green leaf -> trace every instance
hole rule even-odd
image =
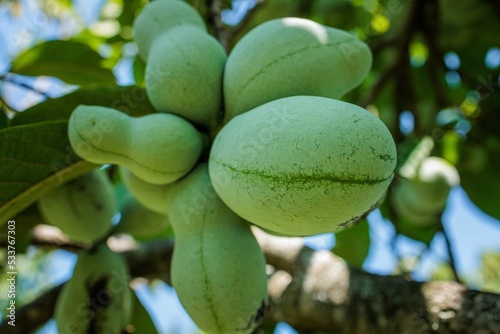
[[[19,125],[46,121],[51,120],[67,120],[74,109],[80,104],[105,106],[120,110],[132,116],[141,116],[156,112],[150,103],[148,99],[144,88],[133,86],[124,87],[113,85],[90,85],[81,88],[67,95],[54,99],[49,99],[28,109],[23,112],[18,114],[11,122],[12,125]]]
[[[444,49],[451,50],[469,49],[477,51],[478,50],[470,45],[474,43],[494,45],[498,44],[498,35],[491,32],[497,32],[500,26],[494,2],[475,0],[463,0],[458,2],[451,0],[440,0],[441,13],[439,41]]]
[[[487,214],[497,219],[500,219],[500,193],[499,189],[500,181],[500,176],[498,168],[493,165],[487,165],[484,169],[477,173],[473,173],[468,171],[464,171],[460,174],[462,187],[463,187],[471,201],[480,209]]]
[[[4,128],[8,127],[9,121],[9,120],[5,111],[3,107],[0,107],[0,130]]]
[[[158,332],[154,323],[149,313],[135,293],[134,294],[134,300],[133,304],[134,306],[133,313],[131,321],[131,324],[134,328],[134,333],[140,333],[157,334]]]
[[[370,241],[369,226],[365,218],[357,224],[340,232],[335,234],[336,240],[335,246],[332,250],[333,253],[341,257],[351,266],[361,268],[365,259],[368,255],[370,246]]]
[[[146,64],[145,63],[139,56],[137,56],[134,61],[133,66],[133,71],[134,77],[136,84],[141,85],[143,86],[145,81]]]
[[[0,130],[0,225],[5,224],[7,220],[11,218],[34,202],[45,193],[68,181],[93,169],[98,166],[82,160],[76,156],[72,150],[67,137],[67,121],[57,121],[12,127]]]
[[[461,185],[466,192],[470,200],[480,209],[487,214],[500,221],[500,193],[499,189],[500,185],[500,136],[493,131],[498,131],[496,126],[499,119],[497,112],[492,115],[482,114],[485,118],[482,122],[488,122],[492,125],[478,124],[472,130],[470,134],[470,138],[463,146],[461,152],[461,159],[459,167],[459,171],[461,180]]]
[[[122,27],[128,26],[132,26],[133,23],[137,14],[141,11],[145,4],[145,1],[141,0],[123,0],[123,9],[119,17],[118,16],[118,20]]]
[[[112,71],[101,66],[102,57],[87,45],[76,41],[65,41],[55,40],[38,44],[22,53],[14,60],[11,72],[24,75],[33,76],[49,76],[56,77],[70,84],[83,85],[94,83],[114,83],[115,79]]]

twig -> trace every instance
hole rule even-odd
[[[463,283],[459,276],[457,271],[456,264],[451,244],[451,241],[448,234],[445,229],[441,221],[440,222],[440,229],[443,234],[445,241],[447,251],[449,259],[449,263],[454,277],[454,280],[459,283]]]
[[[436,4],[432,13],[434,16],[432,20],[426,20],[427,24],[423,26],[422,31],[423,31],[423,35],[428,44],[431,56],[429,58],[430,74],[438,106],[439,109],[451,103],[446,96],[441,85],[443,82],[443,76],[438,75],[440,66],[444,66],[443,54],[439,50],[437,46],[436,38],[439,34],[439,26],[438,22],[440,14],[438,6]]]
[[[409,17],[406,21],[406,23],[401,32],[398,36],[390,40],[387,40],[388,45],[397,44],[397,53],[393,63],[382,72],[370,91],[367,94],[360,104],[360,105],[364,107],[373,102],[379,93],[391,77],[396,74],[399,67],[406,66],[404,61],[408,56],[408,47],[413,33],[413,29],[418,21],[416,19],[418,15],[420,7],[424,1],[418,0],[413,2],[412,7],[409,13]],[[376,51],[385,46],[382,44],[377,47]],[[405,83],[405,86],[410,83]]]
[[[375,100],[375,99],[395,72],[399,64],[395,62],[392,64],[381,73],[374,84],[371,89],[367,94],[359,105],[365,108]]]
[[[31,244],[38,247],[42,248],[55,249],[63,249],[72,252],[77,252],[82,250],[86,248],[85,245],[73,242],[57,228],[52,226],[40,224],[36,226],[31,233]]]
[[[406,110],[409,110],[413,112],[413,118],[414,128],[418,128],[420,123],[419,120],[419,115],[417,111],[415,95],[413,91],[411,73],[411,69],[410,60],[408,56],[408,48],[406,48],[406,55],[402,57],[401,62],[396,71],[397,74],[396,79],[395,92],[393,95],[394,103],[396,111],[396,120],[400,120],[402,112]],[[394,139],[398,143],[404,141],[404,136],[399,126]]]
[[[396,46],[398,42],[398,38],[385,38],[377,41],[371,42],[368,43],[369,46],[374,56],[384,49],[388,47],[392,47]]]
[[[392,237],[389,243],[392,251],[396,258],[398,274],[402,276],[406,279],[410,281],[412,280],[411,274],[414,270],[414,268],[408,268],[404,266],[404,258],[399,250],[398,246],[397,248],[397,243],[398,239],[401,234],[397,231],[397,226],[395,226],[395,233]]]
[[[228,38],[228,34],[226,29],[222,21],[221,14],[221,9],[222,5],[221,0],[207,0],[207,6],[209,14],[209,24],[213,26],[217,38],[227,52],[229,45]]]
[[[417,0],[412,3],[412,5],[407,22],[406,22],[401,35],[402,41],[398,51],[399,52],[398,56],[399,64],[396,89],[396,93],[394,96],[398,115],[396,119],[399,119],[401,112],[406,109],[415,111],[416,107],[415,97],[412,86],[411,73],[411,65],[409,55],[409,46],[413,36],[417,30],[422,29],[423,21],[421,18],[426,16],[425,8],[426,4],[426,0]],[[414,111],[414,120],[415,128],[418,128],[418,114]],[[402,138],[402,134],[399,130],[395,139],[398,143]]]
[[[436,27],[424,28],[423,30],[423,34],[426,39],[432,58],[437,61],[439,65],[446,69],[446,65],[444,59],[444,53],[439,47],[435,36],[439,35],[436,30],[438,29],[437,24]],[[460,68],[454,70],[460,75],[462,80],[470,86],[470,88],[475,88],[477,85],[477,80],[471,76],[462,69]],[[431,71],[431,75],[436,75],[435,71]]]
[[[51,97],[47,93],[36,88],[23,82],[18,81],[14,79],[17,76],[8,73],[1,76],[0,77],[0,81],[8,82],[16,85],[23,88],[31,91],[44,97],[45,98],[49,98]]]
[[[438,62],[436,62],[436,57],[432,57],[429,61],[430,70],[430,74],[434,89],[435,96],[436,96],[438,110],[446,106],[451,104],[451,103],[445,94],[442,85],[442,80],[443,76],[439,72],[440,67]]]

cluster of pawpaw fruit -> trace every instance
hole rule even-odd
[[[112,108],[82,105],[74,110],[69,120],[68,133],[71,146],[78,156],[92,163],[118,165],[121,178],[131,196],[120,210],[122,215],[117,230],[136,233],[148,228],[140,217],[150,216],[152,229],[171,224],[176,240],[172,263],[172,283],[184,307],[199,327],[208,333],[251,333],[259,324],[266,306],[267,282],[264,256],[249,227],[252,223],[272,233],[289,236],[303,236],[343,230],[376,205],[392,181],[396,164],[396,148],[390,132],[376,116],[362,108],[337,99],[361,83],[371,67],[372,55],[367,45],[349,33],[300,18],[285,18],[268,21],[253,29],[239,41],[228,55],[219,42],[208,33],[203,19],[195,9],[181,0],[157,0],[146,5],[134,22],[134,37],[146,66],[146,92],[157,113],[140,117],[132,117]],[[63,186],[39,201],[40,209],[47,221],[59,227],[73,240],[97,243],[95,247],[80,256],[73,277],[59,298],[56,318],[62,334],[83,316],[70,313],[79,302],[88,312],[91,296],[107,290],[112,270],[127,266],[100,241],[113,230],[112,217],[118,209],[110,182],[103,171],[95,171]],[[84,316],[94,333],[119,333],[118,328],[126,322],[129,311],[124,300],[130,297],[127,289],[122,289],[97,317]],[[98,256],[107,259],[102,263],[93,263]],[[111,320],[114,327],[103,324]]]

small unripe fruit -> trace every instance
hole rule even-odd
[[[390,133],[384,124],[370,112],[353,104],[321,97],[305,96],[295,96],[274,101],[256,108],[231,120],[219,133],[214,141],[209,160],[210,175],[216,192],[231,209],[243,218],[268,230],[288,235],[311,235],[331,231],[340,231],[376,204],[391,182],[396,162],[396,148]]]
[[[283,18],[269,21],[250,31],[235,45],[228,58],[224,75],[225,122],[235,116],[268,102],[285,97],[299,95],[308,95],[337,98],[359,85],[368,73],[372,63],[371,51],[366,44],[348,32],[324,26],[310,20],[297,18]]]
[[[455,167],[447,161],[438,157],[428,157],[419,166],[416,178],[412,184],[414,195],[419,198],[421,204],[427,209],[433,211],[442,210],[445,206],[448,195],[451,188],[460,184],[460,177]]]
[[[222,75],[226,59],[226,53],[222,46],[215,38],[203,31],[191,25],[186,25],[173,28],[156,39],[151,48],[149,57],[146,64],[146,91],[153,106],[159,111],[177,114],[193,122],[211,129],[215,127],[221,106]]]
[[[406,180],[403,180],[395,186],[391,194],[391,203],[398,217],[398,221],[404,221],[411,226],[422,227],[433,225],[437,223],[437,212],[423,209],[418,205],[419,201],[412,189],[412,185]]]
[[[106,171],[95,171],[70,181],[40,198],[38,204],[40,212],[47,222],[59,228],[73,240],[81,242],[91,242],[103,238],[112,226],[112,220],[117,208],[113,187],[105,172]]]
[[[76,154],[87,161],[99,164],[116,164],[125,166],[138,177],[148,182],[156,184],[165,184],[173,182],[185,175],[193,168],[200,155],[202,147],[202,139],[200,133],[187,121],[175,115],[164,113],[152,114],[136,118],[111,108],[79,105],[73,112],[69,120],[68,133],[71,145]]]
[[[136,200],[146,208],[154,212],[165,215],[168,213],[168,205],[171,191],[174,184],[158,185],[149,183],[137,177],[126,168],[120,165],[119,169],[120,175],[123,182],[128,191],[133,195]]]
[[[175,27],[180,26],[190,25],[206,32],[205,22],[198,12],[186,2],[179,0],[158,0],[147,4],[135,19],[133,24],[134,40],[138,46],[139,54],[144,61],[147,61],[150,49],[156,38],[165,32]]]
[[[437,216],[444,211],[449,192],[452,188],[460,183],[460,178],[456,168],[444,159],[437,157],[429,157],[424,159],[418,168],[415,178],[411,180],[403,179],[395,188],[392,194],[391,199],[394,209],[398,215],[399,219],[405,220],[406,224],[422,227],[431,225],[437,223]]]
[[[118,225],[114,232],[117,233],[127,233],[138,239],[146,239],[150,237],[154,237],[165,231],[169,224],[168,217],[164,214],[157,213],[148,209],[138,202],[131,194],[127,194],[120,211],[121,213],[121,217]]]
[[[124,259],[118,254],[111,251],[104,243],[94,249],[83,251],[79,254],[78,259],[71,278],[63,287],[57,301],[54,314],[59,334],[121,334],[128,324],[131,314],[132,292],[128,285],[129,278],[128,266]]]
[[[177,183],[169,211],[169,215],[175,234],[175,245],[172,262],[172,282],[182,304],[195,322],[203,331],[213,334],[252,333],[261,321],[266,306],[267,294],[267,279],[264,256],[247,223],[225,206],[212,188],[206,164],[202,164],[186,177]]]

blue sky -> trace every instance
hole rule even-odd
[[[77,8],[78,19],[69,17],[59,22],[44,17],[35,0],[24,0],[20,2],[27,11],[16,17],[10,17],[5,8],[0,7],[0,75],[8,70],[9,63],[16,54],[40,40],[52,39],[70,36],[78,31],[85,24],[89,24],[97,20],[97,9],[106,1],[100,0],[80,0],[74,1]],[[459,186],[451,192],[443,220],[446,229],[450,235],[459,273],[463,275],[469,275],[477,270],[481,254],[486,250],[500,250],[500,222],[485,214],[472,204],[463,190]],[[152,289],[145,285],[137,290],[139,296],[151,311],[161,333],[191,333],[197,331],[185,312],[179,305],[174,291],[165,284],[159,283]],[[379,274],[391,274],[394,270],[398,261],[390,248],[390,243],[395,231],[391,224],[383,219],[377,210],[369,216],[372,243],[369,256],[363,267],[367,271]],[[437,236],[431,245],[431,249],[414,272],[414,278],[418,280],[426,280],[434,267],[448,257],[443,236]],[[40,96],[11,84],[4,83],[3,96],[16,108],[23,109],[42,100]],[[68,278],[74,264],[75,257],[63,251],[57,251],[52,254],[53,278],[54,283],[61,282]],[[32,83],[39,89],[59,95],[73,88],[57,80],[45,78],[26,78],[25,81]],[[133,79],[130,69],[132,58],[127,58],[114,69],[120,85],[133,84]],[[407,238],[399,237],[397,245],[400,255],[416,255],[422,250],[422,245]],[[307,242],[311,247],[329,249],[334,245],[334,236],[330,234],[306,238]],[[494,48],[485,59],[488,66],[497,66],[500,61],[500,51]],[[224,12],[224,19],[228,22],[237,22],[244,10],[240,7],[235,13]],[[457,58],[450,54],[447,60],[452,68],[457,65]],[[284,324],[275,333],[294,333]],[[53,326],[48,326],[42,333],[55,333]],[[408,121],[404,120],[406,126],[411,126]],[[239,1],[245,5],[250,2]]]

